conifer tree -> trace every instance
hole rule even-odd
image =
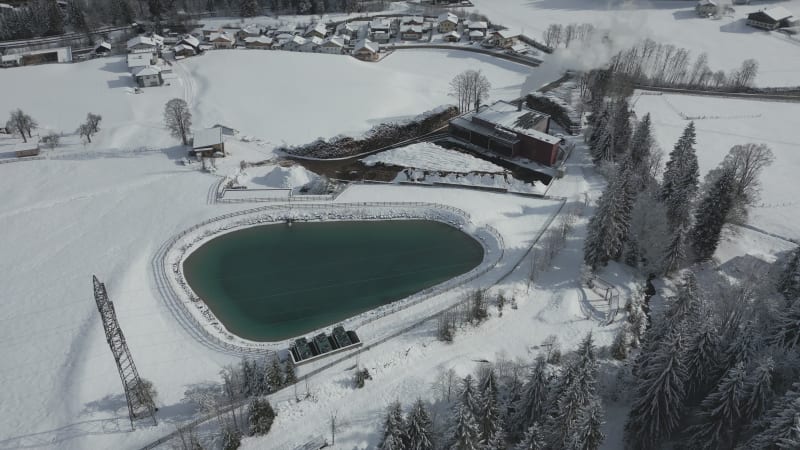
[[[800,297],[792,303],[790,307],[784,310],[780,311],[773,327],[770,339],[772,343],[786,350],[791,350],[800,349]]]
[[[49,0],[47,3],[46,10],[47,30],[44,34],[47,36],[55,36],[65,33],[62,13],[58,5],[55,0]]]
[[[630,147],[630,154],[636,172],[639,177],[638,182],[643,183],[646,175],[646,166],[650,159],[654,141],[652,136],[651,121],[650,115],[648,112],[637,125],[636,129],[632,137]],[[643,185],[639,184],[639,190],[642,190]]]
[[[571,450],[596,450],[601,444],[606,436],[601,432],[601,428],[604,422],[602,405],[599,399],[595,398],[580,410],[575,427],[567,448]]]
[[[505,433],[501,428],[496,431],[490,438],[486,444],[484,450],[507,450],[507,438]]]
[[[84,32],[88,31],[88,28],[84,11],[77,2],[76,0],[70,0],[67,6],[67,18],[68,22],[72,25],[75,30],[79,31]]]
[[[381,450],[403,450],[406,440],[405,432],[406,426],[399,401],[396,401],[388,406],[384,427],[384,433],[379,448]]]
[[[721,448],[733,448],[736,442],[735,433],[741,422],[741,412],[740,407],[745,394],[745,382],[746,372],[743,363],[739,363],[728,371],[719,383],[717,387],[701,404],[699,419],[700,423],[690,427],[691,439],[691,448],[710,450]]]
[[[605,107],[594,122],[591,134],[589,140],[590,153],[594,162],[596,163],[604,159],[610,152],[612,141],[610,117],[610,113],[607,107]]]
[[[713,324],[709,316],[697,322],[697,329],[689,335],[685,356],[685,362],[687,374],[686,391],[688,404],[695,404],[705,396],[711,385],[718,376],[720,341],[717,329]]]
[[[473,376],[468,374],[462,381],[461,390],[459,394],[459,398],[460,404],[466,407],[471,412],[474,417],[479,413],[479,404],[478,393],[476,390]]]
[[[239,0],[239,8],[241,17],[253,17],[258,15],[260,10],[258,0]]]
[[[451,444],[449,448],[453,450],[477,450],[481,447],[478,427],[474,415],[470,409],[462,403],[455,409],[455,422],[451,434]]]
[[[289,356],[284,366],[283,384],[288,386],[296,383],[297,381],[296,371],[296,367],[294,362],[291,356]]]
[[[673,231],[667,247],[665,248],[662,260],[662,269],[665,274],[669,274],[679,269],[682,265],[686,257],[685,253],[686,237],[687,232],[683,224],[677,224]]]
[[[627,327],[625,325],[621,326],[616,334],[610,350],[612,357],[618,360],[625,360],[628,355],[628,341],[629,333]]]
[[[655,448],[657,443],[671,435],[679,426],[685,394],[686,369],[683,362],[684,354],[684,345],[680,334],[672,333],[666,337],[652,355],[647,355],[645,363],[641,364],[635,389],[635,398],[625,427],[627,444],[633,448]]]
[[[695,216],[695,226],[691,234],[691,242],[695,260],[699,262],[711,259],[718,245],[722,230],[725,224],[729,212],[733,205],[734,195],[734,179],[735,171],[723,169],[698,206]]]
[[[251,433],[255,435],[263,435],[269,432],[274,421],[275,413],[268,400],[262,400],[257,397],[254,397],[250,404],[249,413],[249,421]]]
[[[544,416],[547,403],[547,395],[549,387],[549,381],[547,376],[546,363],[544,358],[540,356],[536,360],[534,367],[531,371],[529,377],[523,386],[521,391],[519,400],[514,404],[514,413],[510,420],[510,431],[515,436],[520,436],[530,428],[535,421],[541,423],[545,420]]]
[[[611,160],[616,160],[618,155],[622,155],[628,152],[631,138],[630,112],[628,102],[626,98],[619,99],[615,106],[613,116],[611,154]]]
[[[733,329],[727,346],[722,353],[720,370],[722,374],[739,363],[744,363],[746,367],[757,356],[759,348],[761,344],[760,340],[761,336],[756,330],[756,326],[753,321],[748,321],[737,331]]]
[[[277,355],[274,355],[269,362],[266,368],[266,382],[269,387],[270,391],[273,392],[279,389],[283,386],[283,370]]]
[[[793,252],[786,266],[779,277],[777,289],[782,294],[783,294],[787,301],[791,301],[800,298],[800,246],[793,251]]]
[[[479,428],[479,435],[481,443],[488,444],[491,439],[502,427],[500,417],[500,411],[498,401],[498,390],[494,369],[490,369],[485,372],[480,384],[481,388],[479,400],[477,420]]]
[[[766,410],[772,399],[774,393],[772,387],[773,379],[772,375],[774,363],[771,357],[767,357],[762,359],[754,369],[749,373],[745,383],[745,393],[742,402],[742,417],[746,423],[751,423],[760,417]]]
[[[702,302],[699,295],[696,278],[693,272],[689,270],[683,276],[676,296],[668,307],[664,320],[667,330],[672,331],[688,331],[700,317]]]
[[[663,177],[661,196],[667,208],[668,219],[674,231],[679,225],[688,225],[692,202],[698,190],[699,176],[699,167],[695,150],[696,138],[694,123],[690,122],[670,153]]]
[[[745,448],[762,449],[775,449],[780,448],[795,449],[798,447],[786,446],[786,444],[792,444],[792,440],[797,438],[797,422],[800,417],[800,383],[795,383],[790,390],[777,400],[765,414],[760,423],[759,432],[748,442]]]
[[[433,450],[434,448],[432,437],[432,425],[429,413],[421,399],[417,399],[407,417],[405,435],[407,440],[405,449],[410,450]]]
[[[595,214],[590,220],[588,227],[588,234],[584,244],[584,262],[594,270],[604,265],[611,259],[616,259],[620,257],[629,234],[634,197],[630,182],[631,170],[630,160],[626,158],[614,179],[607,187],[600,199]]]
[[[526,431],[522,440],[515,448],[515,450],[543,450],[547,448],[541,428],[538,423],[534,422]]]

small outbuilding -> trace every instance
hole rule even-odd
[[[757,28],[768,30],[774,30],[780,28],[792,26],[793,16],[785,7],[774,7],[748,14],[747,19],[747,25]]]
[[[696,13],[701,17],[707,17],[711,16],[716,15],[719,10],[719,7],[716,0],[698,0],[695,9]]]
[[[443,40],[447,42],[459,42],[461,38],[461,35],[456,31],[452,31],[448,33],[447,33],[443,36]]]
[[[225,152],[224,145],[222,128],[218,127],[201,130],[195,133],[193,138],[192,149],[189,154],[193,156],[212,157],[221,156],[225,156]]]
[[[103,56],[111,52],[112,48],[111,44],[105,41],[104,41],[97,45],[97,46],[93,52],[97,55],[103,55]]]
[[[212,33],[209,38],[209,43],[216,49],[232,49],[235,41],[233,37],[224,32],[220,33]]]
[[[176,57],[188,57],[196,55],[196,50],[192,47],[188,45],[184,44],[178,44],[173,48],[173,52]]]
[[[151,87],[163,85],[162,69],[157,66],[149,65],[137,69],[133,71],[133,75],[136,82],[140,87]]]
[[[326,37],[327,33],[327,28],[325,24],[321,22],[317,22],[317,23],[310,25],[306,30],[304,34],[305,38],[311,38],[316,37],[321,39]]]

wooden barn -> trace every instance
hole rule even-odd
[[[786,8],[780,7],[775,7],[752,13],[747,16],[747,25],[757,28],[768,30],[774,30],[780,28],[791,26],[793,20],[793,16]]]
[[[193,138],[192,149],[189,153],[190,156],[215,157],[220,156],[225,156],[225,153],[222,128],[218,127],[201,130],[195,133]]]

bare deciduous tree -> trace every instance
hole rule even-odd
[[[566,47],[568,48],[570,44],[573,40],[577,39],[578,28],[577,24],[572,23],[564,27],[563,38]]]
[[[774,162],[774,156],[769,147],[763,144],[748,143],[748,144],[733,146],[718,168],[710,171],[705,180],[706,186],[711,186],[724,170],[732,170],[734,186],[733,191],[734,198],[732,207],[727,219],[729,222],[742,223],[746,221],[748,207],[752,205],[760,198],[760,184],[759,177],[763,169]]]
[[[450,95],[457,98],[460,112],[466,112],[472,109],[478,109],[482,101],[488,98],[491,85],[487,78],[480,71],[468,70],[457,75],[450,83]]]
[[[183,145],[188,145],[188,136],[191,125],[191,115],[187,103],[181,99],[175,98],[166,103],[164,114],[165,125],[171,132],[172,136],[182,140]]]
[[[12,111],[9,119],[6,124],[6,128],[14,134],[18,134],[22,137],[24,142],[27,142],[27,137],[32,137],[32,129],[38,127],[38,123],[29,115],[25,113],[20,109],[15,110],[17,111]]]
[[[91,136],[95,134],[99,131],[99,124],[102,119],[101,115],[97,115],[92,113],[88,113],[86,118],[86,122],[80,125],[77,131],[81,137],[86,137],[87,141],[92,143]]]
[[[562,26],[558,24],[550,24],[543,34],[543,38],[546,46],[552,48],[558,47],[562,39]]]

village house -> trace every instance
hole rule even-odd
[[[348,36],[352,39],[357,39],[360,28],[361,30],[361,25],[353,22],[348,22],[340,24],[336,27],[336,35]]]
[[[499,30],[492,33],[490,40],[495,46],[506,49],[510,49],[511,48],[518,43],[520,33],[510,30]]]
[[[471,38],[473,36],[472,32],[479,32],[482,38],[485,37],[488,29],[488,24],[484,21],[470,21],[467,25],[467,29],[469,30]]]
[[[257,25],[251,24],[243,27],[239,30],[237,34],[238,38],[244,40],[249,37],[256,37],[262,35],[261,29]]]
[[[201,130],[195,133],[192,142],[192,150],[188,151],[190,156],[209,157],[214,157],[225,156],[225,152],[222,129],[218,126],[213,128]]]
[[[40,149],[38,139],[29,139],[28,142],[21,142],[14,144],[14,150],[15,156],[20,158],[25,157],[37,156],[40,152]]]
[[[340,36],[334,36],[326,39],[324,41],[318,48],[318,52],[329,54],[343,54],[345,45],[344,37]]]
[[[521,157],[549,166],[555,164],[558,158],[560,147],[560,139],[549,134],[550,116],[520,104],[516,105],[503,101],[499,101],[490,105],[484,106],[479,110],[451,120],[449,126],[451,134],[472,144],[506,157],[514,158]]]
[[[271,49],[273,44],[273,39],[269,37],[261,35],[263,36],[249,37],[244,38],[245,47],[249,49],[259,49],[263,50],[267,49]]]
[[[443,40],[447,42],[459,42],[461,38],[461,35],[456,31],[452,31],[443,35]]]
[[[321,22],[316,23],[311,25],[306,29],[304,36],[308,38],[316,37],[321,39],[326,37],[327,33],[327,28],[325,24]]]
[[[421,16],[405,16],[400,19],[400,24],[403,25],[415,25],[422,26],[424,22],[424,18]]]
[[[400,39],[405,40],[418,40],[422,38],[423,31],[422,26],[416,25],[400,25]]]
[[[292,23],[288,23],[290,24],[285,24],[279,27],[274,33],[278,35],[283,34],[288,34],[293,35],[297,34],[296,24]]]
[[[370,35],[371,40],[374,42],[381,44],[387,44],[390,42],[391,38],[389,34],[381,31],[382,32],[375,32]]]
[[[195,37],[191,35],[185,35],[178,41],[177,45],[183,45],[192,49],[193,49],[195,54],[200,52],[201,42]]]
[[[203,35],[203,38],[207,40],[213,33],[218,33],[222,32],[222,31],[221,27],[212,25],[207,25],[203,27],[201,31]]]
[[[155,33],[151,33],[149,37],[151,38],[156,45],[156,48],[159,49],[163,47],[165,42],[165,38]]]
[[[304,52],[312,52],[316,50],[324,41],[322,38],[314,36],[314,37],[309,38],[300,46],[299,51]]]
[[[390,36],[391,25],[389,20],[383,18],[375,19],[369,23],[369,30],[371,34],[381,32],[383,32]]]
[[[128,68],[132,71],[139,68],[151,65],[155,65],[157,62],[157,56],[153,53],[137,53],[133,54],[129,54],[127,57],[127,64]]]
[[[452,13],[448,12],[443,14],[438,17],[438,29],[437,27],[439,33],[449,33],[453,32],[457,30],[459,20],[457,16]]]
[[[274,37],[273,42],[273,47],[282,47],[289,42],[293,40],[295,36],[291,34],[284,33],[278,35]]]
[[[128,53],[153,53],[157,51],[158,47],[156,41],[151,38],[143,36],[137,36],[127,41],[126,46]]]
[[[291,51],[300,51],[306,43],[306,39],[300,36],[293,36],[292,39],[285,43],[282,47],[284,50]]]
[[[162,70],[157,66],[150,65],[135,69],[133,72],[134,79],[139,86],[140,87],[146,87],[159,86],[163,84]]]
[[[472,41],[478,41],[483,40],[485,36],[483,32],[478,30],[474,30],[469,32],[469,40]]]
[[[21,66],[22,55],[12,54],[10,55],[4,55],[0,56],[0,66],[5,68],[12,67]]]
[[[695,7],[696,13],[701,17],[707,17],[716,15],[719,9],[718,5],[716,0],[698,0],[698,1]]]
[[[358,59],[364,61],[377,61],[379,58],[379,46],[375,43],[367,39],[363,39],[356,44],[353,51],[353,56]]]
[[[194,56],[196,54],[196,50],[190,46],[183,44],[177,44],[173,49],[173,53],[176,58],[182,58]]]
[[[216,49],[228,49],[233,48],[234,42],[234,38],[229,35],[225,32],[220,33],[212,33],[209,37],[209,43]]]
[[[786,9],[782,7],[773,7],[765,10],[752,13],[747,16],[747,25],[757,28],[768,30],[774,30],[780,28],[791,26],[793,22],[793,15]]]

